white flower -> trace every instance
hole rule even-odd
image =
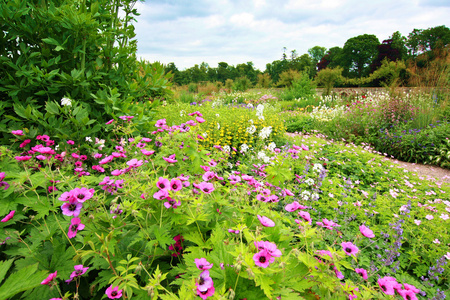
[[[323,167],[321,164],[314,164],[313,169],[313,171],[321,173],[320,172],[322,171]]]
[[[252,135],[252,134],[256,132],[256,127],[253,125],[252,125],[246,129],[247,132]]]
[[[437,239],[436,239],[432,241],[434,242],[432,243],[439,244],[440,244],[440,241]]]
[[[240,147],[241,152],[245,153],[249,148],[250,147],[246,144],[242,144]]]
[[[301,196],[303,200],[309,200],[309,199],[311,195],[312,194],[308,191],[303,191],[300,196]]]
[[[225,145],[223,148],[224,151],[229,153],[231,150],[230,146],[229,145]]]
[[[89,142],[92,142],[92,138],[90,137],[85,137],[85,140]]]
[[[444,257],[448,260],[450,260],[450,252],[447,252],[446,256],[445,254]]]
[[[309,178],[305,180],[305,183],[309,185],[310,186],[314,184],[314,180],[311,178]]]
[[[272,151],[276,148],[276,144],[273,142],[272,142],[268,145],[268,149],[271,151]]]
[[[216,117],[219,117],[219,114],[216,114]]]
[[[205,132],[201,135],[205,138],[207,138],[208,134]]]
[[[61,105],[64,106],[71,106],[71,104],[72,100],[68,98],[62,98],[61,101]]]
[[[186,111],[182,110],[180,112],[180,117],[183,117],[185,112]]]
[[[218,122],[217,124],[217,128],[219,131],[220,127],[220,124]]]
[[[421,224],[421,220],[414,220],[414,223],[419,226]]]
[[[269,137],[272,131],[272,127],[270,125],[269,127],[265,127],[259,132],[259,136],[261,139],[265,139]]]

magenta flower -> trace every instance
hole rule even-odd
[[[127,162],[127,165],[133,168],[136,168],[142,165],[143,164],[143,160],[131,159],[131,160]]]
[[[232,185],[236,184],[241,181],[241,178],[239,176],[235,175],[230,175],[228,178],[230,182],[230,184],[234,184]]]
[[[181,180],[175,178],[170,181],[170,190],[174,191],[175,192],[179,191],[181,190],[183,186]]]
[[[110,162],[114,159],[114,156],[110,155],[108,156],[107,156],[101,160],[100,159],[99,164],[106,164]]]
[[[265,250],[273,257],[280,257],[282,254],[280,250],[278,249],[277,248],[276,244],[273,243],[268,241],[258,241],[260,242],[255,242],[255,247],[259,250]]]
[[[162,127],[166,125],[166,119],[160,119],[159,121],[158,119],[155,125],[155,127]]]
[[[69,140],[68,139],[67,144],[72,145],[74,145],[75,142],[73,140]]]
[[[176,209],[178,207],[181,205],[181,201],[179,200],[177,201],[169,197],[165,199],[168,201],[163,203],[165,204],[163,204],[167,209],[172,208]]]
[[[399,285],[401,288],[401,285],[397,282],[395,278],[386,276],[382,278],[380,278],[378,279],[378,283],[383,292],[387,295],[394,295],[395,293],[395,289],[397,289]]]
[[[75,265],[74,267],[75,271],[72,272],[70,276],[70,279],[66,280],[67,283],[70,283],[73,279],[82,275],[90,268],[88,267],[83,267],[83,265]]]
[[[309,147],[303,144],[301,146],[302,150],[308,151],[309,149]]]
[[[25,146],[31,142],[31,140],[29,139],[27,139],[23,141],[19,146],[20,148],[24,148]]]
[[[284,189],[284,193],[288,196],[294,196],[294,192],[293,194],[289,189]]]
[[[93,197],[94,189],[88,189],[84,187],[82,188],[76,188],[70,191],[74,198],[78,200],[78,202],[82,203],[92,198]]]
[[[208,262],[205,258],[199,258],[201,259],[196,259],[194,260],[196,265],[199,270],[207,270],[212,268],[213,264]]]
[[[362,235],[366,237],[371,238],[375,237],[375,236],[372,230],[371,230],[367,227],[365,225],[361,225],[359,228],[361,233],[362,233]]]
[[[270,219],[268,217],[257,215],[258,218],[262,225],[266,227],[274,227],[275,225],[275,223]]]
[[[33,157],[31,156],[15,156],[15,159],[18,161],[27,161],[31,159]]]
[[[77,233],[79,230],[83,230],[85,227],[85,225],[81,223],[81,220],[77,217],[71,219],[71,224],[69,227],[68,237],[71,238],[75,237]]]
[[[72,216],[76,217],[80,214],[82,206],[82,203],[78,202],[79,201],[73,198],[70,198],[68,202],[64,203],[61,207],[62,211],[63,214],[67,216]]]
[[[114,122],[114,119],[112,119],[110,120],[104,124],[108,125],[111,124]]]
[[[368,278],[367,271],[365,269],[361,268],[355,268],[355,272],[358,274],[360,274],[363,278],[365,280],[369,279]]]
[[[335,267],[333,267],[336,275],[338,279],[342,279],[341,280],[345,278],[343,274]]]
[[[211,296],[215,293],[215,289],[213,285],[205,291],[199,291],[201,290],[197,289],[197,295],[201,297],[202,299],[206,299]]]
[[[13,211],[9,211],[11,212],[7,214],[1,221],[2,222],[6,222],[12,219],[14,215],[15,211],[14,209]]]
[[[202,191],[207,194],[209,194],[213,191],[215,190],[215,189],[212,183],[206,182],[202,182],[199,184],[193,184],[195,188],[196,188]]]
[[[198,290],[204,292],[202,291],[206,291],[213,286],[213,282],[211,277],[209,275],[209,271],[207,270],[205,270],[200,274],[198,282],[196,284]]]
[[[307,207],[300,204],[296,201],[295,201],[291,203],[286,205],[285,208],[285,210],[289,212],[293,212],[299,209],[304,209]]]
[[[146,155],[147,156],[154,154],[155,152],[156,151],[152,150],[141,149],[142,154]]]
[[[301,211],[298,213],[301,218],[310,224],[311,224],[312,220],[312,219],[309,213],[305,211]]]
[[[419,293],[420,291],[419,289],[412,285],[405,283],[404,284],[404,289],[406,290],[410,290],[414,292],[415,293]]]
[[[158,200],[163,200],[169,197],[169,192],[166,190],[160,190],[155,193],[154,193],[153,197]]]
[[[261,250],[260,252],[256,253],[253,257],[253,259],[256,265],[261,267],[266,268],[268,267],[271,261],[271,255],[265,250]]]
[[[170,190],[170,183],[168,179],[161,177],[159,177],[158,182],[156,184],[157,187],[162,190]]]
[[[23,131],[21,130],[13,130],[11,133],[14,135],[22,136],[23,135]]]
[[[169,163],[175,163],[178,161],[175,159],[176,155],[174,154],[173,154],[168,157],[163,157],[164,160]]]
[[[56,280],[57,275],[57,271],[55,271],[55,272],[48,275],[48,277],[41,282],[41,285],[51,285],[52,282],[55,278]]]
[[[122,291],[124,290],[119,290],[117,285],[114,289],[112,285],[110,285],[106,290],[106,292],[105,292],[109,299],[118,299],[122,297]]]
[[[201,123],[206,122],[204,121],[206,120],[201,117],[197,116],[196,119],[196,121],[199,123]]]
[[[202,178],[204,181],[208,181],[214,178],[216,174],[214,174],[216,173],[212,171],[208,171],[204,173],[202,177]]]
[[[326,255],[327,255],[331,258],[329,259],[332,259],[332,253],[328,250],[318,250],[317,253],[318,251],[320,255],[324,257]]]
[[[359,251],[358,247],[353,244],[354,243],[348,242],[342,242],[341,245],[346,254],[350,256],[358,253]]]
[[[122,170],[115,169],[117,170],[113,170],[111,173],[112,176],[119,176],[123,174],[125,172]]]
[[[403,299],[408,300],[418,300],[416,293],[410,290],[406,290],[398,289],[397,291],[399,295],[403,297]]]

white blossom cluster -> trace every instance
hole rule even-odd
[[[62,98],[61,101],[61,105],[64,106],[71,106],[72,102],[72,100],[68,98]]]
[[[314,164],[313,169],[313,171],[319,173],[323,170],[323,166],[320,164]]]
[[[230,153],[231,151],[231,149],[229,145],[225,145],[224,147],[223,145],[223,150],[226,152]]]
[[[243,153],[245,153],[249,148],[249,146],[248,145],[244,143],[244,145],[243,143],[240,147],[240,151]]]
[[[269,163],[270,161],[270,157],[267,156],[264,151],[259,151],[257,154],[257,158],[265,163]]]
[[[271,151],[274,151],[275,147],[276,149],[276,144],[273,142],[271,142],[268,146],[267,148]]]
[[[252,125],[245,130],[251,135],[255,133],[256,131],[256,127],[253,125]]]
[[[269,137],[272,131],[272,126],[268,126],[270,127],[264,127],[259,133],[259,137],[264,140],[265,139]]]
[[[314,185],[314,180],[311,178],[309,178],[305,180],[305,183],[310,186]]]
[[[256,109],[256,114],[257,116],[260,120],[264,120],[263,112],[264,110],[264,106],[263,104],[259,104]]]

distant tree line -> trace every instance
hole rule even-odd
[[[284,47],[281,59],[266,64],[266,68],[264,72],[255,68],[253,62],[242,63],[235,66],[221,61],[215,69],[204,62],[197,64],[190,68],[180,71],[173,62],[165,66],[166,72],[173,73],[173,83],[180,85],[185,85],[190,83],[211,82],[220,82],[224,85],[227,80],[236,80],[244,78],[248,79],[252,85],[270,84],[274,86],[285,86],[285,77],[290,76],[288,72],[300,72],[314,78],[318,72],[324,69],[337,69],[342,70],[342,76],[351,79],[366,78],[382,67],[383,61],[402,62],[406,63],[412,61],[419,64],[425,61],[429,61],[436,49],[445,47],[450,44],[450,29],[443,25],[426,29],[414,29],[406,38],[398,31],[394,32],[389,38],[380,42],[375,35],[365,34],[349,38],[342,47],[333,47],[328,49],[320,46],[315,46],[302,55],[298,55],[297,50],[292,50],[288,53]],[[380,84],[375,80],[372,84]]]

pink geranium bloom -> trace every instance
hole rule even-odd
[[[201,297],[202,299],[206,299],[211,296],[215,293],[215,289],[213,285],[211,287],[204,291],[202,291],[198,289],[197,290],[197,295]]]
[[[82,206],[82,203],[78,202],[78,200],[74,198],[70,198],[68,202],[64,203],[61,207],[62,211],[63,214],[67,216],[72,216],[76,217],[80,214]]]
[[[93,197],[94,189],[88,189],[84,187],[82,188],[76,188],[72,190],[71,189],[71,193],[75,199],[82,203],[92,198]]]
[[[71,224],[69,227],[68,237],[71,238],[75,237],[77,233],[79,230],[83,230],[85,227],[85,225],[81,223],[81,220],[77,217],[71,219]]]
[[[155,125],[155,127],[162,127],[166,125],[166,119],[160,119],[159,121],[158,119]]]
[[[155,152],[156,151],[152,150],[141,149],[142,154],[146,155],[147,156],[154,154]]]
[[[83,265],[75,265],[74,267],[75,271],[72,272],[70,276],[70,279],[66,280],[67,283],[70,283],[73,279],[82,275],[90,268],[88,267],[83,267]]]
[[[196,111],[192,113],[187,114],[190,116],[194,116],[195,115],[200,117],[204,116],[198,111]]]
[[[213,286],[213,282],[210,276],[209,275],[209,271],[207,270],[205,270],[200,274],[198,282],[196,284],[198,290],[203,292],[206,291]]]
[[[260,252],[256,253],[253,257],[253,259],[256,265],[261,267],[266,268],[268,267],[271,261],[271,255],[265,250],[261,250]]]
[[[131,159],[131,160],[127,162],[127,165],[133,168],[136,168],[142,165],[143,164],[143,160]]]
[[[363,277],[364,280],[367,280],[368,278],[367,271],[365,269],[361,268],[355,268],[355,272],[359,274]]]
[[[114,122],[114,119],[112,119],[110,120],[104,124],[108,125],[111,124]]]
[[[119,176],[123,174],[124,172],[123,170],[115,169],[117,170],[113,170],[111,173],[111,175],[115,176]]]
[[[169,163],[176,163],[177,161],[175,158],[175,156],[177,155],[173,154],[168,157],[163,157],[164,160]]]
[[[406,290],[410,290],[414,292],[415,293],[419,293],[420,291],[419,289],[412,285],[405,283],[404,284],[404,289]]]
[[[198,117],[197,115],[196,120],[198,123],[202,123],[205,122],[205,119],[201,118],[203,117]]]
[[[387,295],[394,295],[395,293],[395,289],[397,289],[399,285],[401,286],[396,280],[395,278],[387,276],[378,279],[378,283],[383,292]]]
[[[318,250],[319,254],[322,256],[328,255],[331,259],[332,257],[332,253],[328,250]]]
[[[268,241],[257,241],[259,242],[255,242],[255,245],[258,250],[265,250],[273,257],[280,257],[282,254],[280,250],[278,249],[277,248],[276,244],[273,243]]]
[[[304,220],[310,224],[311,224],[312,220],[312,219],[309,213],[305,211],[301,211],[298,213],[300,217],[304,219]]]
[[[73,140],[69,140],[68,139],[67,144],[72,145],[74,145],[75,142]]]
[[[163,204],[167,209],[171,208],[175,209],[180,206],[181,206],[181,201],[179,200],[177,201],[169,197],[168,197],[165,199],[169,201],[164,202],[164,204]]]
[[[208,181],[214,178],[216,174],[214,173],[216,172],[208,171],[204,173],[202,177],[202,178],[204,181]]]
[[[205,258],[201,258],[199,259],[194,259],[196,266],[199,270],[207,270],[212,268],[213,264],[208,262]]]
[[[293,194],[289,189],[284,189],[284,193],[288,196],[294,196],[294,192]]]
[[[110,155],[108,156],[107,156],[101,160],[100,159],[99,164],[106,164],[110,162],[114,159],[114,156]]]
[[[181,180],[175,178],[170,181],[170,190],[174,191],[175,192],[179,191],[181,190],[183,186]]]
[[[169,197],[169,195],[168,190],[160,190],[155,193],[154,193],[153,197],[158,200],[163,200]]]
[[[343,274],[335,267],[333,267],[334,270],[337,278],[339,279],[343,279],[345,278]]]
[[[15,156],[15,159],[19,161],[27,161],[31,159],[33,157],[31,156]]]
[[[241,178],[239,176],[235,175],[231,175],[227,178],[230,180],[230,184],[234,184],[232,185],[236,184],[241,181]]]
[[[309,149],[309,147],[303,144],[302,143],[301,147],[303,150],[308,151]]]
[[[196,188],[202,191],[207,194],[210,194],[215,189],[212,183],[206,182],[202,182],[199,184],[193,184],[195,188]]]
[[[295,201],[291,203],[286,205],[285,208],[285,210],[289,212],[293,212],[299,209],[305,209],[306,207],[302,205],[301,205],[296,201]]]
[[[170,183],[168,179],[167,178],[159,177],[158,182],[157,181],[156,186],[160,189],[165,190],[169,190],[170,188]]]
[[[55,271],[55,272],[48,275],[48,277],[41,282],[41,285],[50,285],[52,282],[57,276],[57,271]]]
[[[122,291],[124,290],[119,290],[117,285],[114,289],[112,285],[110,285],[106,290],[105,292],[109,299],[118,299],[122,297]]]
[[[418,299],[416,295],[417,294],[410,290],[406,290],[398,289],[397,291],[399,295],[403,297],[403,299],[408,300],[416,300]]]
[[[6,222],[12,219],[14,215],[15,211],[14,209],[13,211],[9,211],[11,212],[7,214],[1,221],[2,222]]]
[[[262,225],[266,227],[274,227],[275,225],[275,223],[270,219],[264,216],[257,215],[258,218]]]
[[[22,136],[23,135],[23,131],[21,130],[13,130],[11,133],[14,135]]]
[[[375,236],[372,230],[371,230],[367,227],[365,225],[361,225],[359,228],[361,233],[362,233],[362,235],[366,237],[371,238],[375,237]]]
[[[6,176],[6,173],[4,172],[0,172],[0,181],[3,181]]]
[[[359,251],[358,247],[352,243],[350,242],[342,242],[341,245],[346,254],[350,256],[358,253]]]
[[[24,148],[25,146],[31,142],[31,140],[29,139],[27,139],[23,141],[19,146],[20,148]]]

